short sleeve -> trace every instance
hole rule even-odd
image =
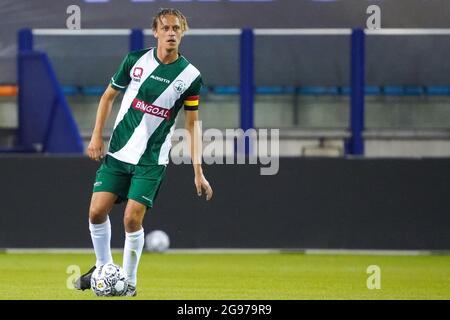
[[[200,91],[202,87],[203,83],[201,76],[199,75],[192,83],[191,85],[186,92],[185,98],[183,104],[184,102],[184,110],[189,111],[194,111],[198,110],[199,106],[200,95]]]
[[[130,55],[128,54],[123,60],[115,74],[112,77],[110,83],[113,88],[117,90],[123,90],[127,87],[131,80],[130,75],[130,70],[132,65],[130,62]]]

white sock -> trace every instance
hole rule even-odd
[[[130,233],[126,232],[125,243],[124,247],[123,260],[123,267],[128,277],[128,281],[130,285],[136,286],[137,282],[137,271],[139,262],[142,252],[144,245],[145,238],[144,235],[144,228],[135,232]]]
[[[108,216],[107,219],[104,223],[98,224],[93,224],[89,221],[89,228],[94,249],[96,257],[96,266],[98,267],[104,264],[113,262],[110,245],[111,235],[111,226],[110,221]]]

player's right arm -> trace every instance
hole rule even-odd
[[[91,139],[87,151],[89,158],[97,161],[101,160],[105,152],[103,137],[102,135],[104,126],[110,114],[114,100],[121,90],[125,90],[131,80],[130,73],[131,68],[136,61],[136,54],[127,54],[120,65],[116,72],[112,77],[109,85],[103,94],[100,100],[97,112],[95,125]]]
[[[103,129],[108,118],[111,112],[112,106],[116,97],[121,92],[109,85],[103,94],[100,100],[97,112],[96,118],[95,125],[90,142],[87,149],[87,153],[90,159],[97,161],[101,160],[103,156],[105,151],[103,138]]]

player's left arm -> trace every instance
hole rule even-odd
[[[201,139],[202,139],[200,130],[199,121],[198,110],[192,110],[186,109],[185,114],[185,126],[189,133],[189,139],[191,156],[195,177],[194,181],[198,196],[201,196],[204,189],[206,196],[206,200],[210,200],[213,196],[213,192],[212,188],[207,180],[204,175],[201,164],[202,153],[201,146]]]

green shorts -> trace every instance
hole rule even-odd
[[[162,181],[165,175],[166,165],[134,165],[120,161],[111,156],[107,155],[104,159],[100,167],[97,171],[94,185],[93,192],[110,192],[118,196],[116,203],[124,202],[127,199],[132,199],[151,208],[158,193]]]

